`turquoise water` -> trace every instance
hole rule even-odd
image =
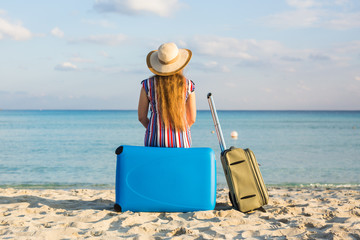
[[[68,187],[113,188],[115,181],[116,157],[114,151],[120,145],[142,145],[145,130],[137,120],[137,111],[50,111],[14,111],[2,110],[0,114],[0,186],[61,188]],[[278,185],[306,185],[315,184],[360,185],[360,111],[219,111],[218,113],[227,145],[253,149],[260,165],[265,184]],[[216,134],[212,133],[214,125],[209,111],[198,111],[197,121],[192,128],[193,147],[210,147],[216,152],[217,162],[218,186],[225,186],[225,180],[219,160],[220,151]],[[240,137],[236,140],[231,139],[230,131],[237,131]]]

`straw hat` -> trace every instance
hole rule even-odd
[[[184,68],[188,63],[191,59],[192,53],[189,49],[178,49],[175,43],[164,43],[156,50],[150,52],[147,56],[147,65],[151,72],[157,75],[166,76],[174,74],[178,72]]]

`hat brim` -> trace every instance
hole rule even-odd
[[[161,63],[158,57],[158,51],[156,50],[150,52],[147,56],[147,65],[151,72],[152,72],[157,75],[164,76],[172,75],[178,72],[184,68],[188,63],[190,60],[192,56],[192,52],[188,49],[179,49],[178,57],[176,61],[172,63],[168,64],[165,64]]]

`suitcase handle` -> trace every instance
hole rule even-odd
[[[212,95],[212,93],[208,93],[207,97],[211,112],[214,123],[214,124],[219,142],[220,148],[222,153],[226,148],[227,150],[226,146],[221,128],[216,110],[214,101]]]

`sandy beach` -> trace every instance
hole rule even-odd
[[[360,188],[333,188],[299,187],[287,188],[269,187],[270,203],[265,207],[266,213],[258,211],[250,213],[241,213],[231,208],[226,189],[218,189],[216,209],[212,211],[203,211],[183,213],[135,213],[130,211],[119,213],[113,211],[113,206],[115,195],[114,190],[100,190],[88,189],[66,190],[48,189],[38,190],[5,188],[0,190],[0,239],[116,239],[120,238],[141,239],[360,239]]]

